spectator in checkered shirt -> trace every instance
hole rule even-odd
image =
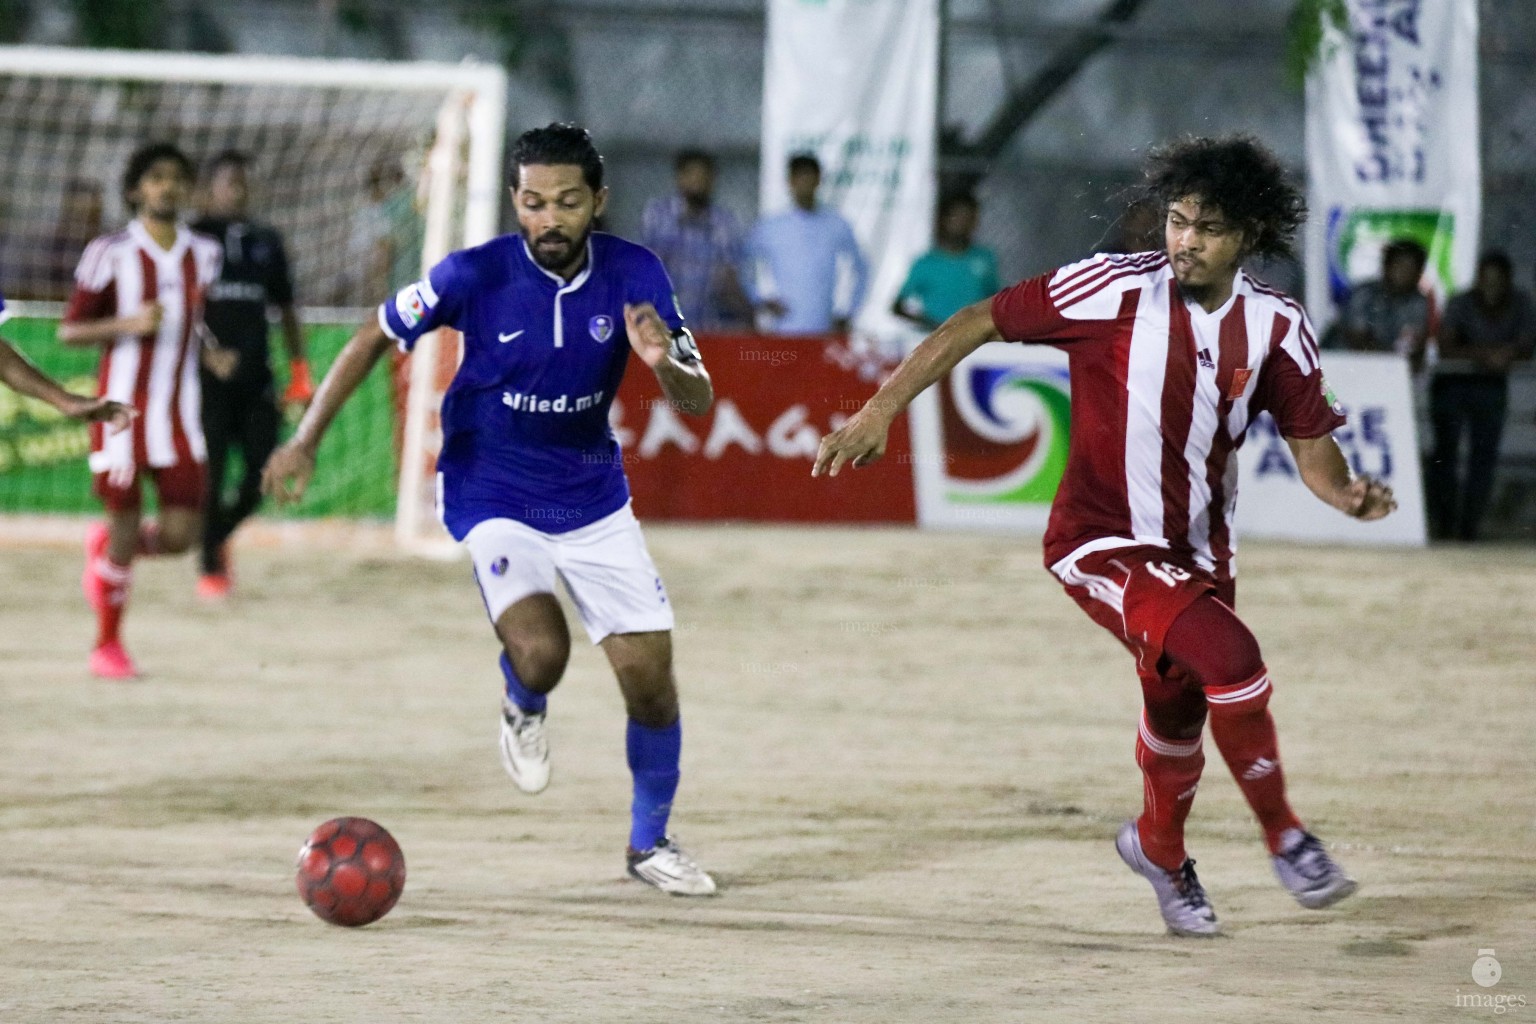
[[[701,150],[689,149],[678,152],[674,164],[676,191],[648,202],[643,213],[642,243],[660,257],[675,286],[681,311],[693,325],[707,329],[743,327],[751,322],[751,304],[742,287],[737,269],[742,256],[743,230],[734,213],[712,202],[716,167],[713,155]]]

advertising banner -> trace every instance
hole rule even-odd
[[[1392,486],[1400,509],[1383,520],[1367,523],[1352,519],[1317,500],[1300,480],[1287,445],[1267,413],[1254,420],[1241,450],[1237,526],[1240,537],[1271,538],[1361,545],[1374,544],[1425,545],[1427,537],[1420,463],[1408,366],[1403,358],[1385,354],[1329,352],[1324,357],[1325,378],[1350,422],[1334,435],[1354,471],[1379,477]]]
[[[264,504],[262,514],[304,517],[339,516],[392,517],[395,509],[396,469],[393,404],[387,367],[374,372],[340,413],[320,448],[319,469],[302,502],[279,510],[271,503]],[[90,474],[86,464],[89,442],[86,427],[64,417],[51,407],[0,386],[0,513],[94,514],[101,504],[92,496]],[[98,353],[93,349],[68,349],[56,341],[56,318],[18,315],[5,323],[5,336],[41,368],[78,393],[95,394]],[[355,323],[306,325],[307,347],[318,374],[328,367],[355,329]],[[286,365],[276,365],[279,394],[286,385]],[[227,479],[231,487],[239,483],[238,455]],[[144,489],[151,506],[153,488]]]
[[[760,207],[765,214],[787,208],[786,164],[790,156],[803,152],[815,153],[824,168],[820,201],[838,210],[849,222],[871,266],[870,289],[857,327],[885,340],[901,322],[888,311],[913,260],[931,246],[936,172],[936,113],[939,61],[939,0],[768,0],[760,176]]]
[[[986,344],[960,363],[945,379],[919,396],[910,409],[918,520],[924,527],[1043,531],[1066,464],[1070,415],[1070,395],[1066,354],[1046,346],[993,343]]]
[[[1307,86],[1306,138],[1310,211],[1306,239],[1307,306],[1319,326],[1330,324],[1347,303],[1352,284],[1380,275],[1380,251],[1387,241],[1406,237],[1422,243],[1430,254],[1425,283],[1436,295],[1440,309],[1451,292],[1465,287],[1473,276],[1478,246],[1481,205],[1478,98],[1478,6],[1475,0],[1347,0],[1349,32],[1327,26],[1322,57]]]
[[[884,460],[863,469],[845,468],[836,478],[811,479],[810,472],[822,436],[844,422],[876,391],[877,379],[841,342],[815,339],[779,339],[758,335],[702,335],[697,339],[717,393],[714,408],[704,417],[681,416],[662,401],[654,375],[633,359],[610,416],[621,446],[637,515],[647,519],[913,523],[915,516],[911,451],[905,416],[896,419]]]

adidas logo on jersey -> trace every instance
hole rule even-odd
[[[1208,349],[1201,349],[1198,353],[1198,362],[1203,368],[1214,370],[1216,366]]]
[[[1263,778],[1273,773],[1279,766],[1277,762],[1266,758],[1260,757],[1253,762],[1243,774],[1243,780],[1251,781]]]

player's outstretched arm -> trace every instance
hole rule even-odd
[[[845,463],[858,467],[870,464],[883,455],[889,428],[894,419],[921,392],[948,373],[959,362],[986,342],[1000,337],[993,318],[990,297],[960,310],[943,323],[908,355],[895,372],[849,421],[836,431],[823,437],[811,476],[835,476]]]
[[[139,336],[153,333],[158,329],[163,317],[163,309],[158,302],[149,302],[134,313],[124,316],[85,320],[67,320],[58,325],[57,336],[59,341],[67,347],[82,347],[115,342],[120,336],[127,335]]]
[[[633,350],[655,374],[666,399],[672,407],[685,414],[702,415],[711,407],[713,400],[712,383],[690,335],[685,331],[676,339],[651,303],[625,304],[624,311],[627,333]]]
[[[5,341],[0,340],[0,381],[20,394],[46,402],[70,418],[87,422],[107,422],[113,430],[120,430],[128,426],[136,412],[132,407],[108,399],[86,397],[69,392],[27,360],[25,356]]]
[[[302,495],[313,472],[320,441],[341,407],[366,378],[379,359],[392,343],[375,318],[370,318],[357,331],[342,350],[321,383],[293,438],[275,451],[262,472],[262,491],[282,502],[297,501]]]
[[[1304,483],[1319,499],[1350,516],[1364,520],[1381,519],[1396,509],[1397,505],[1391,487],[1371,477],[1354,475],[1338,445],[1331,435],[1326,434],[1320,437],[1308,439],[1286,439]]]

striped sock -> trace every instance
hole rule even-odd
[[[1136,744],[1136,761],[1142,772],[1144,784],[1144,810],[1137,822],[1138,833],[1144,853],[1154,863],[1170,871],[1177,870],[1187,857],[1184,844],[1184,826],[1190,811],[1205,762],[1200,736],[1187,740],[1170,740],[1155,735],[1143,711]]]
[[[100,592],[102,599],[97,609],[98,617],[98,631],[96,647],[120,640],[121,623],[127,607],[132,581],[131,566],[119,565],[103,554],[94,564],[93,571],[102,586]]]
[[[1206,688],[1212,736],[1234,778],[1260,823],[1270,852],[1279,853],[1286,830],[1303,827],[1286,800],[1275,724],[1267,706],[1272,689],[1267,670],[1261,669],[1256,675],[1238,684]]]

